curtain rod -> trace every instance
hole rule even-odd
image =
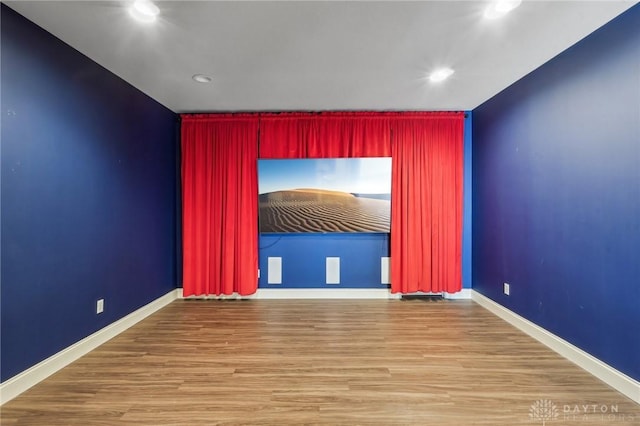
[[[464,111],[397,111],[392,110],[378,111],[357,110],[353,111],[345,110],[332,110],[330,111],[245,111],[223,112],[209,112],[187,113],[178,113],[178,121],[180,121],[183,116],[211,115],[224,114],[256,114],[254,115],[269,114],[275,115],[282,114],[294,114],[298,113],[305,114],[316,114],[318,115],[326,113],[404,113],[460,113]],[[464,119],[468,118],[468,113],[464,112]]]

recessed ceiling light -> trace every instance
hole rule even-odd
[[[440,82],[445,80],[449,77],[454,73],[454,70],[453,70],[449,68],[441,68],[434,71],[429,75],[429,79],[430,81],[435,83]]]
[[[521,4],[521,0],[494,0],[489,4],[485,10],[484,17],[488,19],[496,19],[504,16],[510,12]]]
[[[197,74],[192,76],[192,79],[197,82],[202,83],[209,83],[212,81],[212,77],[205,75],[201,74]]]
[[[130,6],[129,11],[132,17],[141,22],[148,23],[155,21],[160,11],[158,7],[150,0],[137,0]]]

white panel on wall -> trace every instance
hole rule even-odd
[[[326,284],[340,284],[340,257],[326,257]]]
[[[390,262],[390,258],[388,257],[381,257],[381,284],[390,284],[390,266],[389,268]]]
[[[268,275],[267,284],[282,284],[282,257],[268,257]]]

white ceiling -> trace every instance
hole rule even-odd
[[[133,20],[127,11],[128,1],[5,1],[9,6],[155,99],[175,112],[322,110],[466,110],[474,108],[592,32],[637,2],[628,0],[578,1],[526,1],[503,20],[485,20],[482,15],[488,1],[156,1],[162,13],[157,23],[142,25]],[[440,85],[429,83],[424,77],[432,68],[444,65],[455,68],[454,76]],[[214,78],[211,84],[196,83],[190,78],[197,73],[209,74]]]

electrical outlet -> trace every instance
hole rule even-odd
[[[258,267],[257,276],[259,280],[260,277],[260,270]]]
[[[97,301],[96,308],[96,313],[99,314],[103,312],[104,310],[104,299],[100,299]]]
[[[503,290],[505,295],[510,295],[510,285],[508,283],[504,283],[503,286]]]

